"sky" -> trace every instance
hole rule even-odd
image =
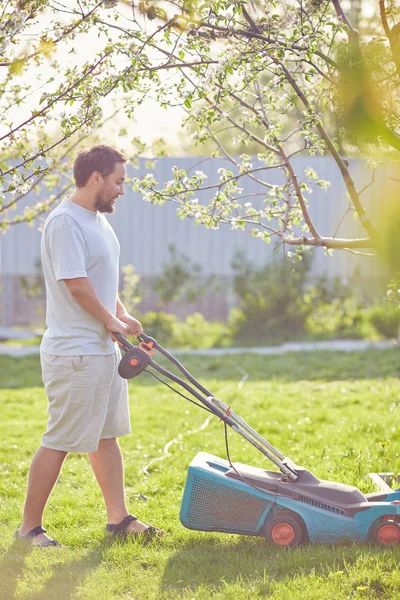
[[[130,145],[130,140],[134,137],[138,137],[150,147],[153,141],[161,137],[165,139],[172,154],[180,154],[182,139],[179,134],[181,121],[185,114],[180,107],[161,108],[151,97],[147,97],[145,101],[136,109],[134,120],[128,118],[122,111],[102,129],[106,138],[105,143],[113,143],[116,133],[122,128],[129,129],[126,138],[126,145]],[[50,57],[41,68],[30,64],[29,69],[25,70],[21,76],[21,82],[32,84],[33,89],[39,88],[24,105],[12,108],[5,116],[3,112],[0,124],[0,132],[7,130],[5,122],[19,123],[29,117],[33,106],[38,106],[39,99],[45,88],[41,89],[40,76],[43,81],[53,75],[60,81],[59,73],[53,71]],[[65,46],[58,49],[55,55],[61,65],[83,64],[100,49],[96,31],[92,30],[87,33],[77,36],[74,42],[78,56],[70,56],[65,50]],[[51,23],[51,16],[45,13],[41,15],[39,24],[27,39],[32,38],[37,41],[42,30]],[[115,104],[107,98],[102,107],[106,116],[115,110]],[[130,9],[121,2],[118,9],[122,14]],[[64,0],[62,4],[67,5],[77,4],[72,0]],[[121,147],[122,152],[129,149],[125,147]],[[124,139],[119,139],[120,144],[124,144]],[[60,105],[60,113],[65,109]],[[151,156],[151,152],[146,152],[147,156]]]

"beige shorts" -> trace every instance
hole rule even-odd
[[[51,355],[41,351],[42,377],[48,400],[48,408],[49,418],[46,432],[42,435],[42,447],[69,452],[89,452],[96,451],[100,440],[127,435],[130,431],[130,424],[127,381],[118,375],[119,353],[97,356],[92,355],[66,356]]]

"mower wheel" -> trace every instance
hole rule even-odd
[[[400,544],[400,526],[397,522],[390,520],[386,520],[379,523],[372,527],[370,533],[369,538],[371,542],[376,543],[380,545],[396,545]]]
[[[282,511],[266,523],[265,530],[265,537],[269,543],[278,545],[282,547],[292,548],[300,544],[303,539],[303,528],[302,523],[299,518],[298,519],[294,513],[287,511]]]

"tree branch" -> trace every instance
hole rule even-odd
[[[332,141],[322,124],[317,120],[315,127],[326,144],[340,170],[351,199],[363,226],[371,239],[375,240],[378,236],[378,232],[373,226],[364,207],[361,202],[357,191],[354,184],[353,180],[347,167],[337,151]],[[294,78],[284,65],[274,58],[275,63],[280,66],[284,73],[288,81],[296,92],[298,96],[302,101],[309,115],[314,118],[315,116],[306,96],[299,87]]]
[[[347,239],[324,237],[319,238],[319,239],[303,237],[297,238],[282,238],[282,242],[289,245],[299,246],[300,245],[322,247],[329,249],[340,249],[345,250],[350,249],[375,248],[374,244],[371,238],[363,238]]]
[[[296,193],[296,195],[302,211],[304,219],[310,231],[315,238],[319,239],[320,236],[309,214],[304,197],[295,172],[291,163],[278,139],[274,135],[275,142],[278,146],[279,151],[279,155],[284,163],[289,176]],[[258,98],[263,114],[263,121],[267,129],[269,129],[269,122],[265,111],[258,82],[256,80],[255,85]]]
[[[65,96],[72,90],[75,88],[92,73],[103,60],[108,57],[111,51],[108,51],[87,71],[77,80],[58,96],[53,100],[45,107],[41,110],[37,112],[28,119],[23,122],[13,129],[10,130],[7,134],[0,137],[0,141],[12,135],[19,130],[24,126],[33,121],[43,114],[49,110],[49,108]]]
[[[340,3],[340,0],[331,0],[339,20],[345,24],[349,30],[349,35],[353,40],[353,41],[357,40],[358,42],[359,36],[358,31],[354,29],[346,15],[343,10]]]
[[[385,6],[385,0],[379,0],[379,7],[381,20],[384,31],[389,41],[390,45],[392,45],[392,36],[390,28],[387,21]]]

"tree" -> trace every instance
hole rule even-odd
[[[0,8],[0,102],[2,118],[0,129],[0,228],[4,230],[11,225],[22,222],[32,222],[36,217],[45,212],[71,188],[70,163],[75,150],[84,143],[97,141],[97,131],[123,109],[129,113],[135,102],[124,97],[125,102],[114,108],[110,103],[113,93],[135,89],[134,80],[141,79],[141,88],[145,93],[147,72],[142,74],[132,57],[132,48],[117,40],[115,31],[109,28],[107,19],[118,20],[114,0],[72,2],[68,0],[63,4],[49,0],[6,0]],[[13,210],[20,207],[28,194],[44,185],[52,191],[47,199],[14,214]],[[136,100],[141,103],[142,95]]]
[[[388,300],[397,304],[400,305],[400,274],[396,275],[391,282],[388,287],[387,294],[387,298]]]
[[[132,114],[136,105],[151,93],[162,106],[181,104],[187,115],[184,125],[192,129],[196,144],[215,143],[214,157],[224,157],[231,167],[221,169],[210,183],[199,169],[194,175],[175,168],[170,181],[158,183],[150,173],[134,182],[135,189],[141,191],[145,199],[153,203],[176,202],[178,215],[214,229],[227,222],[231,227],[248,229],[255,237],[299,248],[318,247],[356,251],[373,248],[397,267],[400,253],[395,251],[400,212],[394,203],[387,222],[373,223],[364,206],[361,190],[357,189],[343,149],[352,154],[371,148],[396,160],[400,146],[399,76],[400,66],[400,29],[393,0],[379,0],[379,15],[361,19],[358,11],[359,30],[352,25],[339,0],[295,0],[285,3],[263,0],[161,0],[78,2],[78,8],[67,8],[56,2],[27,0],[7,3],[1,18],[2,31],[15,31],[13,40],[40,15],[50,11],[54,18],[30,54],[20,56],[10,41],[8,54],[2,64],[9,74],[0,102],[21,100],[23,92],[13,80],[31,61],[41,64],[49,57],[57,62],[55,48],[60,44],[72,44],[78,32],[83,36],[98,32],[100,51],[78,71],[69,67],[64,70],[63,81],[42,99],[43,108],[34,111],[30,120],[13,125],[3,138],[13,149],[4,155],[0,166],[3,180],[11,174],[17,178],[16,186],[26,183],[39,155],[46,157],[84,127],[92,127],[102,121],[101,102],[115,91],[132,94],[122,105],[127,114]],[[365,234],[357,238],[328,237],[316,229],[308,209],[308,197],[313,185],[327,186],[312,169],[296,174],[292,159],[299,153],[331,155],[344,179],[352,211],[359,218]],[[36,125],[35,135],[40,141],[39,152],[26,152],[31,128],[66,104],[74,106],[62,119],[60,136],[50,144],[42,140],[44,126]],[[239,157],[228,151],[221,141],[227,129],[238,144],[258,148],[257,158],[243,152]],[[261,205],[241,198],[241,182],[248,178],[257,183],[263,191]],[[283,178],[279,186],[269,183],[268,176],[271,169],[280,169]],[[24,164],[14,166],[18,157],[22,155]],[[378,164],[372,161],[372,181]],[[25,16],[16,21],[16,12]]]

